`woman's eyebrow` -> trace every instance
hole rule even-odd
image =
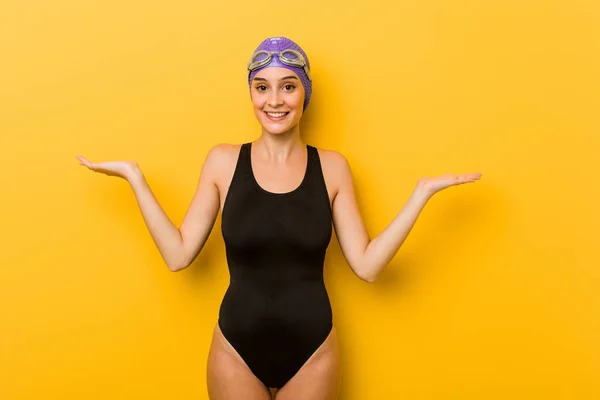
[[[294,79],[299,79],[295,76],[288,76],[284,77],[279,79],[279,80]],[[259,81],[267,81],[267,79],[259,77],[254,77],[254,79],[252,80]]]

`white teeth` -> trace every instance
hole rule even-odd
[[[274,117],[281,117],[287,114],[285,113],[269,113],[267,112],[268,115]]]

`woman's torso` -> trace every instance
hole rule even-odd
[[[317,149],[307,145],[303,166],[300,179],[283,192],[272,192],[261,185],[254,172],[251,143],[246,143],[239,148],[236,164],[223,206],[221,228],[225,244],[230,281],[219,311],[219,326],[225,337],[242,355],[249,365],[264,366],[266,361],[265,379],[275,385],[283,384],[296,370],[323,342],[330,334],[333,327],[332,310],[323,277],[323,268],[326,251],[332,236],[332,213],[331,204]]]
[[[274,328],[301,330],[306,324],[318,324],[322,327],[332,322],[331,310],[323,278],[323,267],[326,251],[332,235],[332,211],[317,149],[307,145],[301,179],[286,192],[272,192],[261,185],[254,172],[252,152],[252,142],[241,146],[229,189],[223,207],[221,228],[226,247],[226,253],[230,277],[230,285],[225,295],[221,309],[221,318],[225,317],[239,328],[243,326],[251,330],[269,323]],[[288,313],[296,314],[293,327]]]

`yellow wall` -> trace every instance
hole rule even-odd
[[[0,399],[206,399],[205,367],[212,330],[229,279],[218,218],[208,244],[190,269],[174,274],[167,270],[145,226],[130,188],[124,180],[96,174],[79,165],[74,155],[81,154],[93,160],[134,159],[139,163],[158,199],[178,226],[194,192],[201,165],[209,148],[220,142],[238,143],[255,139],[261,130],[252,113],[244,68],[252,50],[266,36],[285,35],[304,47],[313,66],[314,94],[300,128],[307,143],[345,153],[353,168],[361,209],[372,237],[382,230],[402,208],[419,177],[448,173],[483,172],[482,181],[441,191],[429,202],[399,253],[373,285],[357,279],[345,263],[336,240],[331,243],[324,272],[344,353],[342,400],[393,399],[600,399],[600,307],[598,239],[600,192],[598,182],[600,59],[600,3],[593,1],[506,0],[325,2],[321,1],[286,2],[108,1],[11,1],[0,5],[0,207],[2,262],[0,270]]]

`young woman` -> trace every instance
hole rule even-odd
[[[332,232],[332,223],[347,262],[357,276],[367,282],[372,282],[401,246],[429,198],[444,188],[478,180],[482,174],[447,175],[419,179],[409,201],[386,229],[371,240],[365,228],[356,202],[350,168],[344,156],[337,152],[319,149],[303,143],[300,134],[299,122],[310,100],[312,85],[309,62],[305,53],[295,42],[283,37],[267,38],[258,46],[248,64],[248,81],[255,114],[262,127],[261,135],[252,142],[239,145],[219,144],[210,149],[202,169],[196,193],[179,229],[171,222],[154,197],[137,164],[131,161],[92,162],[78,155],[79,162],[94,171],[124,178],[131,184],[146,224],[165,262],[173,272],[188,267],[203,248],[218,214],[222,211],[222,229],[231,281],[220,306],[218,322],[215,326],[207,364],[207,383],[210,400],[269,400],[274,395],[276,400],[321,399],[337,399],[341,384],[340,352],[329,301],[323,278],[323,263]]]

